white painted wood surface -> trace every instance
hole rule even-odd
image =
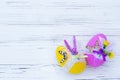
[[[82,79],[87,80],[120,80],[120,53],[119,55],[120,46],[120,0],[1,0],[0,3],[0,80],[78,80]],[[77,41],[79,46],[79,50],[83,52],[85,49],[85,45],[90,38],[92,36],[96,34],[97,33],[102,33],[106,34],[108,38],[112,43],[113,50],[115,53],[115,58],[112,60],[110,60],[102,66],[96,69],[88,67],[87,68],[82,74],[76,75],[71,75],[66,72],[63,71],[57,64],[55,56],[55,50],[57,46],[63,44],[63,39],[73,40],[72,39],[72,35],[77,35]]]

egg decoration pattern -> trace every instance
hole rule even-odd
[[[81,73],[85,70],[86,66],[86,61],[85,60],[86,56],[82,55],[77,51],[76,40],[75,36],[73,36],[73,43],[74,47],[72,49],[71,47],[68,43],[67,40],[64,40],[64,42],[66,46],[58,46],[56,50],[56,56],[58,64],[62,67],[66,68],[69,73],[72,74],[77,74]]]
[[[102,65],[106,60],[107,55],[109,58],[113,58],[114,56],[114,54],[111,49],[110,51],[107,47],[111,45],[110,44],[109,41],[108,41],[106,36],[103,34],[98,34],[94,36],[93,36],[89,41],[86,46],[86,47],[88,51],[84,54],[87,56],[86,60],[87,64],[93,67],[97,67]]]

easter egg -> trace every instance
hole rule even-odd
[[[70,57],[70,55],[65,47],[61,46],[58,46],[56,50],[56,55],[57,61],[60,66],[64,66],[69,59]]]
[[[80,62],[75,62],[69,70],[69,73],[74,74],[78,74],[84,71],[84,70],[86,66],[85,62],[81,62],[79,61]]]
[[[69,51],[63,46],[58,46],[56,50],[56,55],[57,61],[60,66],[64,68],[71,74],[78,74],[84,71],[86,67],[86,64],[85,59],[72,58],[74,57],[74,55],[70,55]]]
[[[107,39],[105,35],[103,34],[98,34],[94,36],[93,36],[89,41],[86,46],[86,47],[88,50],[89,51],[85,54],[88,56],[86,59],[87,64],[93,67],[97,67],[102,65],[105,61],[104,62],[103,58],[99,57],[100,55],[93,52],[94,50],[99,51],[105,43],[105,45],[106,45],[110,44],[107,42]],[[102,43],[100,39],[104,40],[104,44]]]

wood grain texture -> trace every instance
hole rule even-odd
[[[119,68],[120,56],[119,52],[120,46],[120,0],[1,0],[0,3],[0,80],[120,80],[120,70]],[[63,45],[63,40],[68,38],[69,42],[72,38],[72,34],[77,36],[77,44],[79,47],[79,51],[84,52],[85,50],[85,45],[90,38],[91,37],[98,33],[102,33],[106,34],[111,43],[116,56],[113,60],[110,60],[102,66],[96,69],[88,67],[87,68],[82,74],[76,75],[70,75],[57,65],[56,59],[55,56],[55,50],[58,45]]]

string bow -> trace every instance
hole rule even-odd
[[[107,56],[104,51],[104,49],[100,48],[99,51],[93,50],[93,53],[96,53],[102,55],[104,61],[106,61],[106,56]]]

